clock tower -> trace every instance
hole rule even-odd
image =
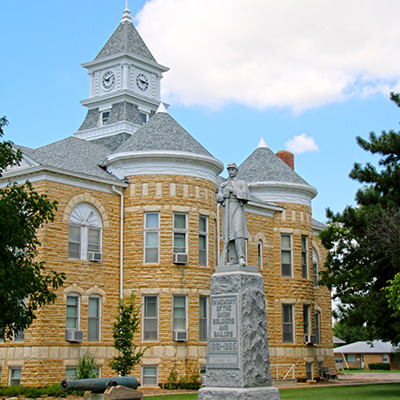
[[[168,70],[164,65],[158,64],[132,23],[128,4],[126,4],[121,23],[93,61],[82,64],[83,67],[88,69],[90,80],[90,92],[89,98],[80,102],[88,108],[87,116],[78,131],[74,133],[76,137],[96,142],[106,146],[113,150],[117,148],[149,119],[156,111],[160,103],[160,84],[162,73]]]

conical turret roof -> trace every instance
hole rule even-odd
[[[96,57],[95,61],[122,53],[140,57],[149,61],[156,63],[155,59],[134,26],[130,20],[123,20]]]

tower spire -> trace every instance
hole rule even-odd
[[[126,0],[126,4],[125,9],[123,12],[123,15],[121,23],[122,22],[127,22],[125,21],[131,22],[130,9],[129,11],[128,4],[128,0]]]

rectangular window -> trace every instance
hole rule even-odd
[[[354,354],[346,354],[346,361],[349,362],[356,362],[356,355]]]
[[[320,343],[320,313],[319,311],[315,311],[314,315],[315,325],[315,344],[319,345]]]
[[[259,240],[258,243],[258,268],[261,269],[262,269],[263,263],[263,255],[262,251],[263,247],[263,243],[262,240]]]
[[[199,216],[199,265],[202,266],[207,266],[207,240],[208,230],[207,217],[201,216]]]
[[[382,354],[382,363],[387,363],[389,362],[389,358],[388,354]]]
[[[158,384],[158,366],[142,366],[142,375],[141,386],[147,386],[156,387]]]
[[[208,298],[205,296],[200,296],[199,301],[199,340],[202,341],[207,341],[207,333],[208,311]]]
[[[75,377],[76,367],[66,367],[66,373],[65,375],[67,379],[73,379]]]
[[[67,300],[66,321],[66,329],[77,330],[79,329],[79,296],[74,294],[72,294],[67,296]]]
[[[21,377],[21,368],[10,368],[10,372],[9,385],[11,386],[16,385],[20,385]]]
[[[69,225],[69,233],[68,254],[68,258],[76,259],[80,259],[81,255],[81,230],[80,226]]]
[[[108,122],[109,117],[110,113],[109,111],[105,111],[107,112],[103,112],[102,115],[102,125],[106,125]]]
[[[100,324],[101,306],[101,298],[98,296],[89,296],[88,315],[88,341],[100,341]]]
[[[149,340],[158,341],[158,296],[143,296],[143,341]]]
[[[293,309],[293,305],[282,305],[282,325],[283,339],[283,343],[294,343],[294,326]]]
[[[318,256],[315,250],[313,248],[313,277],[314,287],[318,287]]]
[[[187,214],[174,214],[173,233],[173,253],[187,253],[186,249],[187,249]]]
[[[311,363],[306,363],[306,376],[308,381],[314,380],[313,379],[313,364]]]
[[[291,234],[281,234],[281,273],[282,277],[292,277],[292,238]]]
[[[144,216],[144,263],[159,263],[159,213],[145,213]]]
[[[100,252],[100,234],[101,230],[97,228],[88,227],[88,251],[95,252]]]
[[[308,239],[306,235],[302,235],[301,238],[301,249],[302,269],[302,276],[304,279],[308,279]]]
[[[173,330],[185,330],[185,332],[187,327],[186,320],[187,320],[186,315],[187,315],[186,296],[182,296],[176,295],[178,296],[173,296]]]
[[[309,305],[303,305],[303,329],[304,335],[309,335],[310,333],[310,323],[309,325],[310,319],[309,312],[310,308]]]
[[[142,125],[143,125],[147,122],[148,118],[148,114],[141,112],[140,111],[140,116],[142,121]]]

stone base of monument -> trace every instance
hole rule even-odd
[[[206,387],[199,391],[199,400],[218,399],[257,399],[280,400],[279,389],[272,387],[267,332],[265,297],[263,277],[259,274],[256,266],[225,265],[216,268],[216,273],[211,276],[209,333],[207,357]]]
[[[199,399],[208,400],[271,400],[275,400],[280,399],[279,391],[276,387],[268,386],[270,387],[250,388],[203,388],[199,390]]]
[[[126,400],[143,399],[143,393],[137,390],[123,386],[119,385],[115,386],[112,386],[106,389],[104,393],[85,392],[84,396],[84,400]]]

